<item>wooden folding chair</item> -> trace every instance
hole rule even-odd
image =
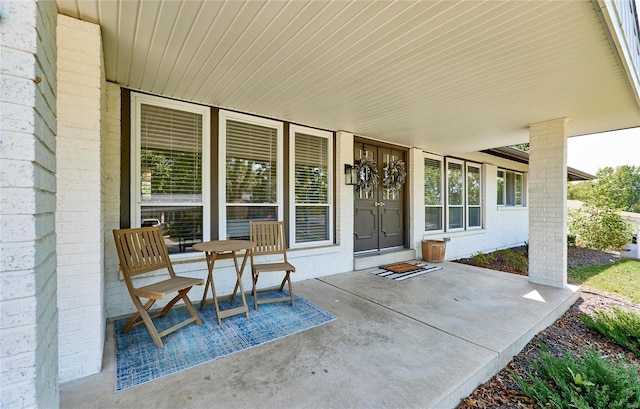
[[[254,309],[258,310],[258,304],[287,301],[290,300],[292,306],[295,306],[290,274],[295,272],[295,267],[288,262],[287,258],[284,231],[284,223],[281,221],[257,222],[250,221],[250,238],[255,244],[250,253],[252,272],[252,279],[253,283],[252,292],[254,299]],[[273,298],[258,300],[257,282],[261,273],[266,273],[269,272],[284,272],[285,276],[278,290],[283,291],[284,286],[288,281],[289,292],[289,296],[285,297]],[[256,263],[255,257],[264,255],[282,255],[283,262]],[[271,291],[269,289],[259,291]]]
[[[161,231],[159,226],[151,227],[113,230],[113,233],[122,271],[127,288],[137,310],[122,330],[122,333],[126,333],[133,327],[144,323],[157,347],[163,347],[162,337],[194,321],[198,325],[203,325],[187,294],[193,285],[203,285],[203,279],[178,276],[174,272]],[[159,333],[151,319],[165,316],[168,312],[181,298],[192,316],[189,318]],[[137,275],[162,269],[167,269],[169,278],[152,284],[136,288],[131,279]],[[155,302],[164,299],[168,294],[178,293],[157,315],[150,316],[148,312]],[[145,298],[149,300],[143,305],[141,298]]]

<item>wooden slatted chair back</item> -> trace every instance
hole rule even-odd
[[[113,232],[122,271],[126,278],[165,268],[167,269],[171,277],[175,277],[168,253],[160,227],[159,226],[150,227],[127,229],[114,230]]]
[[[250,240],[256,243],[252,250],[252,255],[282,254],[286,260],[286,249],[284,231],[284,221],[255,222],[251,221],[250,224]]]

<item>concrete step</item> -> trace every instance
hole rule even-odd
[[[354,256],[354,270],[361,270],[399,262],[414,260],[416,259],[416,253],[415,249],[399,249],[390,251],[370,253],[358,254]]]

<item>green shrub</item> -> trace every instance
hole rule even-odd
[[[595,408],[622,409],[629,409],[640,408],[640,378],[637,367],[622,358],[618,361],[604,358],[593,348],[588,348],[582,358],[569,353],[557,358],[546,347],[541,353],[539,360],[533,363],[534,371],[523,376],[512,372],[517,384],[524,393],[542,407],[581,409]]]
[[[579,316],[589,329],[596,331],[606,336],[622,346],[630,350],[640,358],[640,315],[622,310],[618,308],[614,308],[612,313],[606,313],[602,311],[596,311],[594,317],[584,314]]]
[[[476,254],[471,257],[471,258],[474,263],[474,265],[481,267],[486,267],[490,265],[495,259],[494,255],[490,253],[486,254],[482,252],[477,252]]]
[[[575,234],[568,234],[567,237],[567,246],[570,247],[575,247],[576,245],[576,241],[577,239]]]
[[[633,231],[631,227],[616,210],[608,207],[594,205],[585,203],[579,211],[569,211],[570,219],[568,225],[569,234],[576,236],[577,242],[583,246],[600,250],[619,249],[630,243]]]
[[[528,258],[521,253],[517,252],[510,248],[498,251],[498,256],[508,265],[517,271],[526,272],[528,271]]]

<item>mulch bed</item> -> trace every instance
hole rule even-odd
[[[507,366],[487,382],[481,385],[469,396],[461,401],[457,409],[483,408],[500,409],[523,408],[541,408],[521,392],[514,379],[512,373],[524,374],[532,371],[532,364],[540,353],[543,343],[557,356],[569,351],[581,355],[588,346],[593,346],[599,350],[602,355],[613,356],[624,355],[630,361],[640,365],[640,359],[631,352],[598,333],[589,330],[581,320],[578,315],[599,310],[608,311],[615,307],[640,313],[640,306],[606,294],[584,289],[581,296],[568,311],[553,324],[535,336]],[[569,266],[580,266],[611,263],[617,259],[615,254],[577,247],[569,248],[568,261]],[[461,260],[456,261],[468,264]]]

